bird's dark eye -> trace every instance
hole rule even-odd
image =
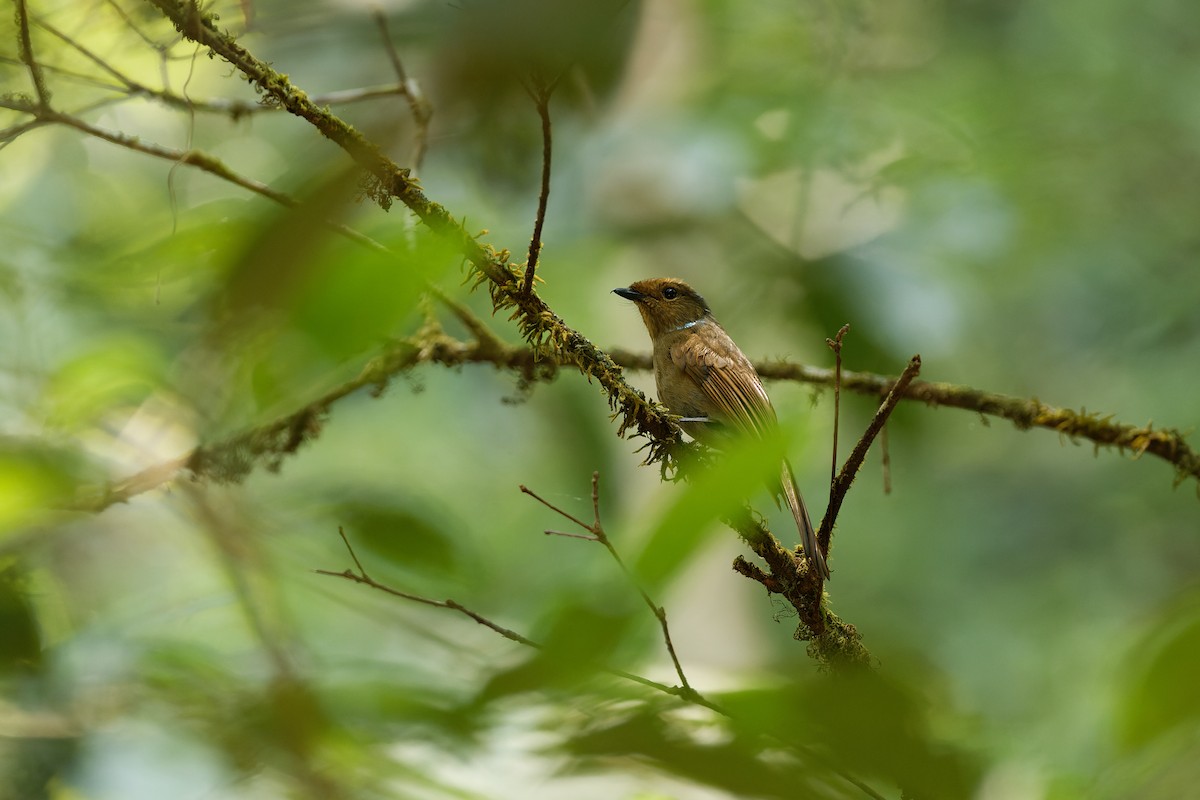
[[[662,294],[663,298],[669,300],[673,300],[678,296],[679,292],[675,287],[669,286],[663,289]]]

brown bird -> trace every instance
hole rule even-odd
[[[719,444],[730,428],[743,435],[761,436],[778,424],[776,414],[756,370],[711,313],[706,301],[683,281],[671,278],[657,278],[639,281],[613,292],[635,303],[652,338],[654,370],[659,400],[680,419],[681,427],[694,438],[707,444]],[[798,489],[789,462],[783,461],[777,493],[782,493],[793,516],[809,563],[825,579],[830,572],[817,544],[815,532]]]

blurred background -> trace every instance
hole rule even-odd
[[[570,524],[517,490],[523,483],[566,511],[590,520],[590,474],[599,470],[602,520],[617,548],[634,564],[687,489],[640,465],[639,442],[619,440],[600,389],[569,370],[531,388],[490,366],[416,367],[375,398],[363,390],[336,404],[316,439],[279,464],[226,486],[181,479],[96,513],[67,510],[111,482],[289,413],[356,376],[385,343],[420,328],[426,280],[474,310],[502,340],[519,342],[515,328],[465,285],[461,259],[397,206],[386,214],[361,194],[350,160],[301,120],[257,105],[255,90],[227,64],[183,42],[152,5],[125,0],[25,0],[54,111],[144,144],[200,152],[301,202],[295,211],[217,177],[34,116],[13,14],[0,23],[0,798],[675,798],[782,797],[1194,798],[1200,773],[1200,502],[1195,479],[1177,481],[1170,465],[959,411],[902,404],[890,423],[891,495],[874,452],[846,501],[833,542],[830,606],[861,633],[878,666],[869,678],[820,675],[785,607],[728,567],[744,546],[714,520],[644,582],[669,615],[673,641],[693,688],[734,713],[732,720],[597,670],[610,667],[676,685],[656,622],[613,560],[596,544],[541,534]],[[488,242],[524,258],[537,205],[542,145],[538,115],[524,87],[532,74],[555,76],[553,179],[540,266],[542,297],[572,326],[603,348],[649,349],[637,311],[609,291],[644,277],[674,275],[692,282],[749,356],[830,366],[825,340],[847,321],[846,368],[893,375],[920,352],[924,377],[1191,432],[1200,420],[1200,115],[1199,8],[1180,3],[866,0],[737,3],[730,0],[392,2],[223,0],[206,5],[242,45],[380,144],[400,164],[412,164],[419,132],[405,98],[394,93],[351,103],[336,95],[397,83],[377,18],[434,113],[418,174],[426,193]],[[767,387],[795,434],[791,458],[815,515],[824,510],[832,429],[832,394],[796,383]],[[453,612],[404,601],[315,571],[352,568],[339,525],[372,577],[405,592],[457,602],[548,647],[526,649]],[[843,398],[842,454],[873,412],[873,398]],[[321,221],[342,222],[390,247],[384,255],[329,232]],[[788,542],[787,521],[763,493],[754,503]],[[431,307],[451,335],[467,334],[442,306]],[[653,395],[651,374],[629,376]]]

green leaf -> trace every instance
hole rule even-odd
[[[330,241],[326,254],[297,289],[289,310],[289,324],[312,343],[319,356],[337,361],[358,354],[396,334],[397,328],[416,311],[418,298],[426,289],[427,283],[438,280],[446,269],[457,262],[446,244],[423,231],[412,248],[385,255],[342,240]]]
[[[357,497],[344,503],[335,512],[335,518],[344,521],[346,531],[356,548],[362,546],[360,557],[370,555],[391,566],[397,566],[424,573],[431,569],[443,574],[453,572],[461,561],[455,540],[446,530],[446,516],[428,507],[428,503],[412,498],[390,496],[386,497]]]
[[[1128,671],[1131,675],[1128,692],[1123,699],[1120,717],[1120,737],[1123,745],[1130,749],[1141,747],[1181,726],[1190,725],[1200,729],[1200,682],[1197,678],[1197,667],[1200,663],[1200,604],[1195,599],[1181,608],[1175,608],[1163,617],[1135,650],[1135,663]]]
[[[75,453],[22,441],[0,439],[0,531],[17,528],[29,523],[39,514],[57,505],[63,505],[70,500],[83,472],[81,460]]]
[[[936,738],[931,731],[930,705],[916,688],[894,677],[867,670],[818,676],[806,682],[789,681],[784,684],[726,694],[717,701],[731,713],[736,729],[756,740],[765,735],[805,750],[819,744],[823,765],[863,777],[878,776],[899,787],[915,798],[948,798],[970,797],[981,774],[973,756],[951,743]]]
[[[549,629],[539,635],[538,640],[542,646],[535,654],[517,666],[495,674],[481,693],[479,700],[489,702],[502,697],[533,691],[542,691],[566,687],[576,687],[602,669],[612,666],[613,653],[619,650],[641,607],[628,602],[598,603],[580,602],[569,597],[553,606],[549,621]],[[628,599],[630,594],[621,595]]]
[[[677,719],[659,709],[644,709],[618,716],[595,711],[589,730],[570,738],[563,747],[575,759],[574,770],[584,772],[631,759],[691,782],[712,787],[731,797],[792,799],[833,796],[819,789],[831,777],[821,764],[808,758],[798,759],[796,753],[774,748],[770,759],[764,759],[764,740],[758,737],[742,737],[726,729],[726,721],[717,719],[704,726],[691,719]]]
[[[10,567],[0,571],[0,632],[0,674],[36,669],[41,663],[41,652],[42,646],[40,630],[32,607],[28,599],[23,579],[16,568]]]
[[[69,430],[77,430],[94,424],[115,408],[138,405],[161,385],[164,368],[164,359],[153,341],[147,337],[115,333],[90,342],[81,352],[61,365],[48,382],[45,400],[52,422]]]
[[[760,439],[745,437],[735,440],[730,447],[718,453],[711,463],[701,467],[655,524],[644,548],[634,562],[636,575],[649,586],[658,587],[677,574],[686,562],[686,555],[698,551],[715,530],[714,522],[736,511],[765,488],[776,486],[786,444],[794,438],[794,428],[782,424],[774,435]]]

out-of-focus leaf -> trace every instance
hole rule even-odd
[[[398,236],[397,247],[388,253],[346,238],[326,224],[339,222],[352,206],[361,176],[357,168],[339,172],[311,187],[298,207],[263,210],[255,232],[232,259],[212,318],[227,347],[235,350],[243,345],[246,332],[267,328],[267,340],[258,360],[278,374],[282,393],[296,387],[289,374],[355,355],[393,335],[400,322],[413,314],[417,296],[450,265],[458,263],[449,245],[422,229],[406,239]]]
[[[1200,726],[1177,725],[1120,758],[1110,759],[1101,773],[1072,793],[1064,792],[1050,796],[1048,800],[1068,799],[1084,797],[1100,800],[1124,800],[1128,798],[1145,798],[1149,800],[1167,800],[1190,797],[1200,783]]]
[[[1200,732],[1200,682],[1197,678],[1200,664],[1200,605],[1194,597],[1191,602],[1176,607],[1159,619],[1158,624],[1134,649],[1133,663],[1127,671],[1130,680],[1123,698],[1119,729],[1122,745],[1131,749],[1142,747],[1178,727],[1191,726]]]
[[[738,727],[748,725],[747,733],[767,733],[802,747],[819,746],[821,754],[827,754],[831,765],[867,780],[874,775],[899,786],[914,797],[951,799],[971,796],[981,774],[972,756],[950,742],[939,741],[930,731],[926,703],[910,688],[881,673],[865,670],[822,677],[804,684],[790,683],[779,688],[730,695],[720,700],[733,712]]]
[[[164,367],[163,357],[151,338],[115,333],[90,342],[79,354],[63,363],[52,377],[48,385],[45,400],[50,418],[58,425],[68,430],[74,430],[94,424],[115,407],[137,405],[161,385]]]
[[[818,761],[775,749],[758,737],[736,737],[723,730],[714,738],[712,729],[689,720],[673,719],[661,709],[633,713],[612,722],[605,720],[582,733],[571,737],[564,745],[565,751],[578,760],[569,767],[573,771],[586,772],[610,763],[613,758],[632,758],[683,779],[727,792],[732,796],[780,799],[838,797],[843,796],[828,784],[833,778]]]
[[[176,709],[182,722],[213,727],[212,733],[226,723],[237,695],[239,682],[227,659],[215,648],[196,642],[154,642],[142,655],[139,665],[139,671],[144,687],[155,693],[161,693]]]
[[[74,737],[41,738],[34,736],[13,736],[5,735],[0,742],[0,800],[82,800],[82,795],[71,791],[62,785],[64,776],[69,775],[77,767],[81,746],[81,739]],[[47,792],[50,786],[56,787],[54,795]]]
[[[251,383],[258,410],[293,405],[297,397],[308,397],[330,383],[331,374],[342,376],[348,363],[405,331],[402,326],[417,317],[418,297],[450,267],[458,263],[446,243],[424,231],[415,232],[410,243],[400,238],[394,252],[385,253],[350,242],[324,227],[305,210],[281,213],[263,224],[266,229],[235,262],[213,321],[228,355]]]
[[[843,771],[871,782],[873,778],[900,787],[914,797],[949,798],[970,797],[981,775],[975,757],[956,744],[937,738],[931,731],[928,705],[916,692],[893,677],[874,672],[863,672],[813,677],[805,682],[790,681],[785,684],[723,694],[718,701],[731,712],[732,726],[743,735],[755,739],[764,735],[802,751],[819,753],[823,767]]]
[[[265,691],[246,698],[248,702],[242,706],[237,722],[241,733],[251,741],[270,743],[285,767],[291,768],[289,762],[294,759],[306,760],[312,758],[329,726],[330,720],[320,701],[307,681],[295,675],[280,675],[275,677]]]
[[[221,747],[242,770],[253,771],[265,762],[307,757],[328,723],[327,716],[309,686],[297,677],[278,675],[263,688],[245,681],[228,668],[228,658],[210,648],[183,643],[156,647],[143,656],[141,673],[155,697],[175,709],[178,720],[204,739]]]
[[[446,519],[413,498],[406,498],[402,494],[385,497],[356,497],[347,501],[336,513],[337,518],[344,521],[346,531],[357,549],[361,542],[363,551],[378,556],[385,564],[423,573],[431,569],[441,574],[454,570],[459,561],[455,538],[446,528]]]
[[[362,797],[391,797],[395,794],[374,785],[384,776],[431,787],[448,796],[465,796],[437,783],[421,767],[408,765],[395,754],[384,756],[359,742],[360,750],[352,743],[363,733],[376,732],[381,739],[409,739],[425,745],[433,734],[444,744],[469,742],[472,719],[457,719],[451,699],[392,680],[385,688],[368,682],[350,687],[308,681],[298,675],[278,676],[264,684],[237,673],[226,653],[186,642],[158,645],[144,654],[139,672],[152,698],[170,711],[170,724],[221,750],[236,769],[247,776],[273,771],[285,779],[307,775],[311,777],[333,764],[361,782]]]
[[[34,612],[28,600],[21,576],[15,568],[10,567],[0,571],[0,632],[0,675],[35,669],[40,666],[42,659],[42,647],[40,631]]]
[[[621,645],[634,619],[635,609],[626,604],[603,606],[567,600],[554,606],[548,631],[538,638],[543,647],[518,666],[493,675],[476,702],[489,702],[509,695],[578,686],[580,682],[594,675],[602,668],[618,666],[611,663],[613,654]]]
[[[249,314],[290,308],[296,293],[308,284],[310,278],[322,262],[326,244],[335,233],[326,226],[326,221],[340,221],[352,201],[359,172],[351,167],[345,167],[322,179],[316,179],[296,208],[270,206],[264,209],[251,237],[245,242],[243,250],[231,260],[221,299],[221,307],[215,310],[234,322]]]
[[[74,271],[67,274],[68,287],[78,295],[77,300],[88,305],[100,304],[106,312],[153,319],[157,325],[174,315],[193,314],[203,301],[212,298],[212,282],[253,233],[257,215],[263,213],[260,200],[226,200],[195,207],[173,224],[166,216],[156,224],[147,224],[134,230],[121,230],[119,240],[111,241],[117,234],[109,228],[90,232],[92,239],[79,243],[83,247],[109,254],[109,258],[92,269]]]
[[[476,112],[485,119],[514,107],[506,99],[520,97],[522,82],[535,74],[548,81],[575,70],[587,85],[584,93],[571,81],[562,81],[555,98],[576,103],[590,95],[603,94],[619,77],[637,18],[637,4],[618,0],[580,0],[567,4],[549,0],[471,0],[445,16],[448,36],[457,44],[448,49],[446,71],[457,90],[452,94],[478,98],[481,102]],[[485,54],[499,42],[504,42],[511,55],[499,63]]]
[[[48,507],[63,505],[71,499],[73,490],[83,474],[83,464],[77,454],[43,444],[20,440],[0,438],[0,532],[29,522],[36,514],[45,512]]]
[[[335,360],[359,353],[386,340],[403,320],[413,317],[417,298],[426,288],[426,282],[436,282],[448,267],[457,264],[457,260],[446,243],[421,230],[414,238],[414,246],[386,255],[340,240],[332,241],[308,280],[299,284],[290,312],[290,323],[317,346],[320,355]]]
[[[649,587],[660,587],[687,564],[687,556],[702,549],[703,542],[714,532],[714,522],[723,516],[731,514],[750,498],[763,494],[763,490],[777,480],[786,443],[792,439],[793,429],[782,424],[773,436],[761,438],[740,437],[696,473],[696,477],[681,488],[675,500],[654,524],[645,546],[635,561],[635,572]]]
[[[341,723],[360,733],[367,733],[378,739],[403,737],[427,740],[433,739],[448,747],[464,748],[476,743],[487,721],[487,715],[473,704],[466,705],[443,688],[408,684],[402,676],[387,678],[365,679],[356,681],[336,682],[325,686],[322,691],[323,698]]]

